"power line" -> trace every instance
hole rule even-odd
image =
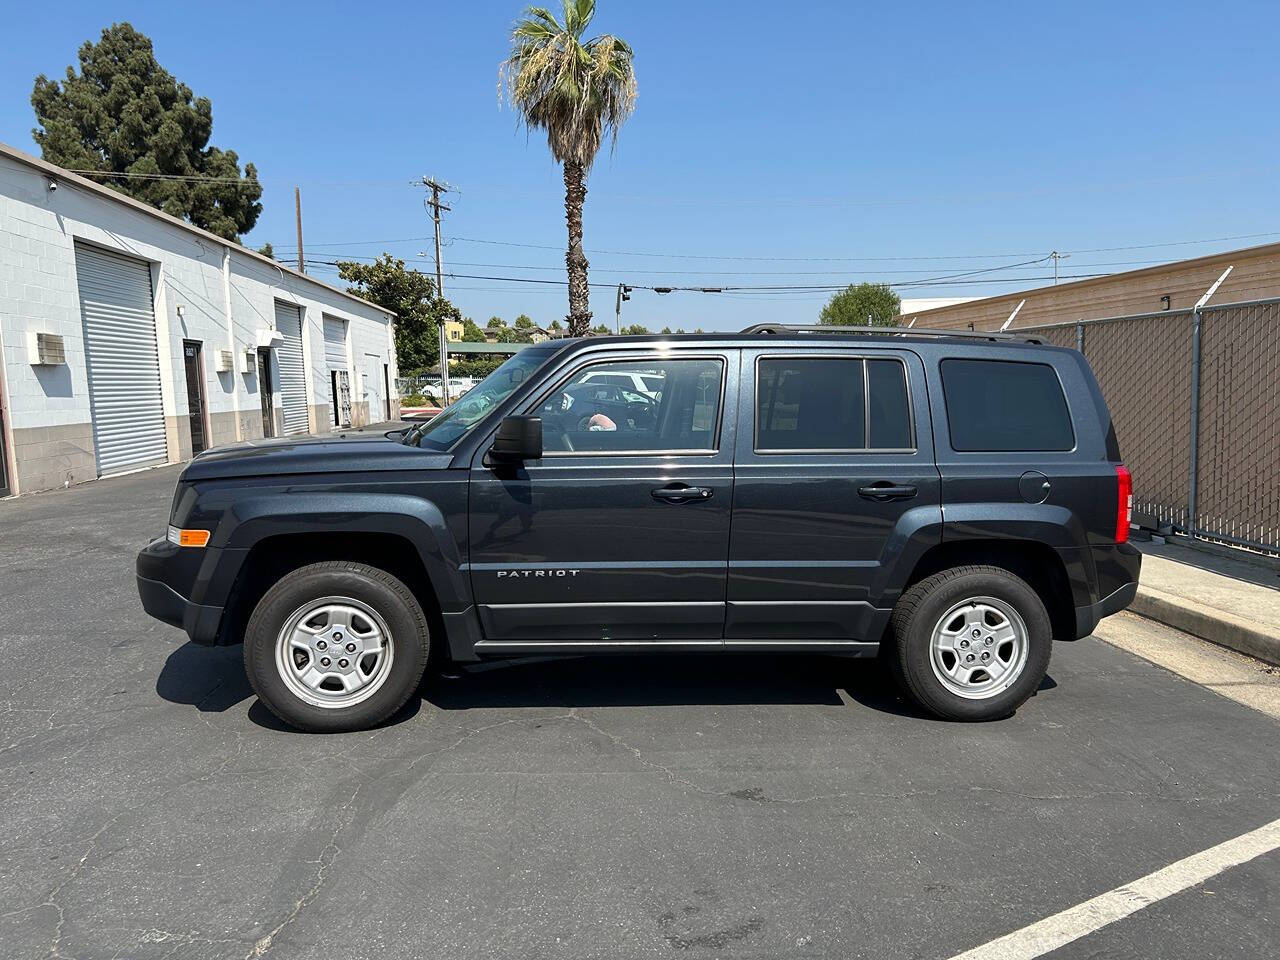
[[[704,260],[766,262],[891,262],[999,259],[1042,255],[1043,251],[1026,251],[1010,253],[963,254],[867,257],[801,256],[736,255],[670,253],[618,250],[593,249],[585,251],[590,255],[634,256],[678,260]],[[1067,249],[1061,252],[1077,254],[1164,248],[1172,247],[1280,237],[1280,231],[1261,233],[1121,246]],[[563,245],[539,244],[468,237],[453,237],[450,242],[460,242],[564,252]],[[421,242],[429,241],[432,237],[410,237],[397,239],[359,240],[308,244],[311,247],[334,247]]]
[[[699,286],[644,284],[628,284],[634,288],[656,292],[741,292],[745,291],[776,292],[795,291],[830,292],[844,289],[849,284],[839,283],[823,284],[783,284]],[[887,281],[887,285],[900,288],[1005,282],[1023,282],[1047,279],[1051,280],[1053,275],[1010,277],[978,277],[977,274],[986,274],[1014,266],[1004,267],[919,279],[895,280]],[[450,272],[442,274],[453,279],[479,280],[508,283],[518,283],[564,287],[567,281],[538,278]],[[1080,279],[1111,275],[1107,273],[1077,273],[1060,275],[1065,279]],[[590,282],[590,286],[615,289],[617,284],[612,282]],[[336,266],[338,262],[308,259],[307,263]],[[1041,263],[1047,258],[1016,265],[1019,266]]]
[[[259,184],[276,183],[280,184],[295,183],[313,186],[346,186],[357,187],[394,185],[399,186],[413,186],[416,182],[409,178],[393,180],[294,180],[275,178],[226,177],[98,170],[78,168],[68,168],[69,172],[85,177],[94,177],[167,181],[219,183],[238,183],[255,182]]]
[[[623,274],[630,276],[638,274],[677,275],[707,277],[760,276],[843,276],[853,274],[880,274],[882,269],[785,270],[774,271],[705,269],[697,270],[592,266],[592,273]],[[564,272],[564,264],[556,265],[459,261],[454,260],[452,265],[459,266],[551,272]],[[1081,267],[1167,264],[1168,260],[1125,260],[1081,263]],[[376,261],[379,257],[337,252],[333,252],[328,256],[357,261]],[[898,268],[894,272],[899,274],[936,272],[936,268]],[[409,264],[431,263],[432,259],[420,257],[405,257],[400,259]],[[292,257],[295,252],[291,250],[278,250],[277,256]],[[992,269],[1015,269],[1017,265],[1003,265]]]

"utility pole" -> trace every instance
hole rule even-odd
[[[621,306],[623,302],[629,300],[632,287],[619,282],[617,291],[616,310],[616,333],[620,334],[620,324]]]
[[[1059,261],[1070,257],[1070,254],[1062,253],[1055,250],[1049,256],[1053,259],[1054,265],[1054,285],[1057,285],[1058,281],[1058,271]]]
[[[305,273],[305,265],[303,247],[303,241],[302,222],[300,198],[300,188],[295,185],[295,207],[297,239],[297,254],[298,268],[299,272]]]
[[[431,192],[431,198],[425,202],[431,208],[434,226],[435,256],[437,285],[436,290],[437,297],[443,298],[442,269],[440,231],[440,215],[442,210],[449,211],[450,207],[440,202],[440,193],[448,191],[448,185],[437,182],[433,177],[429,178],[424,176],[421,181]],[[448,348],[445,324],[442,318],[439,324],[439,351],[441,374],[442,405],[448,406],[450,401],[450,390],[448,366]]]

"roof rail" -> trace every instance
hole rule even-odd
[[[887,336],[914,337],[918,336],[933,337],[957,337],[995,341],[1022,341],[1032,343],[1041,343],[1039,339],[1006,332],[917,327],[903,328],[878,326],[814,325],[794,325],[771,323],[758,323],[740,331],[747,335],[767,334],[778,335],[791,333],[872,334]]]

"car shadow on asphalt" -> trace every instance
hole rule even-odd
[[[442,710],[512,707],[570,707],[773,704],[838,706],[845,702],[839,692],[843,690],[850,699],[875,710],[905,716],[921,716],[899,697],[890,677],[880,662],[828,656],[747,654],[709,655],[574,656],[495,661],[461,667],[450,675],[430,677],[423,687],[423,698]]]
[[[244,670],[242,645],[212,647],[188,642],[170,653],[156,683],[156,693],[170,703],[194,706],[198,712],[222,713],[255,696]],[[261,727],[280,732],[294,732],[259,701],[255,699],[248,709],[248,720]],[[420,697],[411,697],[407,704],[379,726],[388,726],[403,722],[417,713],[421,705]]]
[[[212,647],[201,645],[188,641],[173,651],[167,659],[156,682],[156,693],[169,702],[194,706],[200,712],[222,713],[254,695],[245,673],[241,645]]]
[[[417,713],[424,701],[442,710],[509,708],[710,705],[802,705],[833,706],[854,703],[887,715],[923,720],[931,719],[901,696],[882,661],[824,655],[716,654],[540,657],[490,661],[449,667],[446,672],[429,672],[417,696],[383,724],[389,726],[403,722]],[[209,647],[187,642],[169,655],[156,683],[156,693],[169,702],[193,706],[199,712],[222,713],[255,696],[244,672],[241,646]],[[290,729],[255,699],[247,717],[257,725],[277,732]],[[1036,692],[1052,690],[1058,684],[1047,675]]]

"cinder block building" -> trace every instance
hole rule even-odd
[[[249,439],[319,433],[397,418],[393,313],[103,186],[0,143],[0,496],[45,490],[154,465],[183,461],[211,446]]]

